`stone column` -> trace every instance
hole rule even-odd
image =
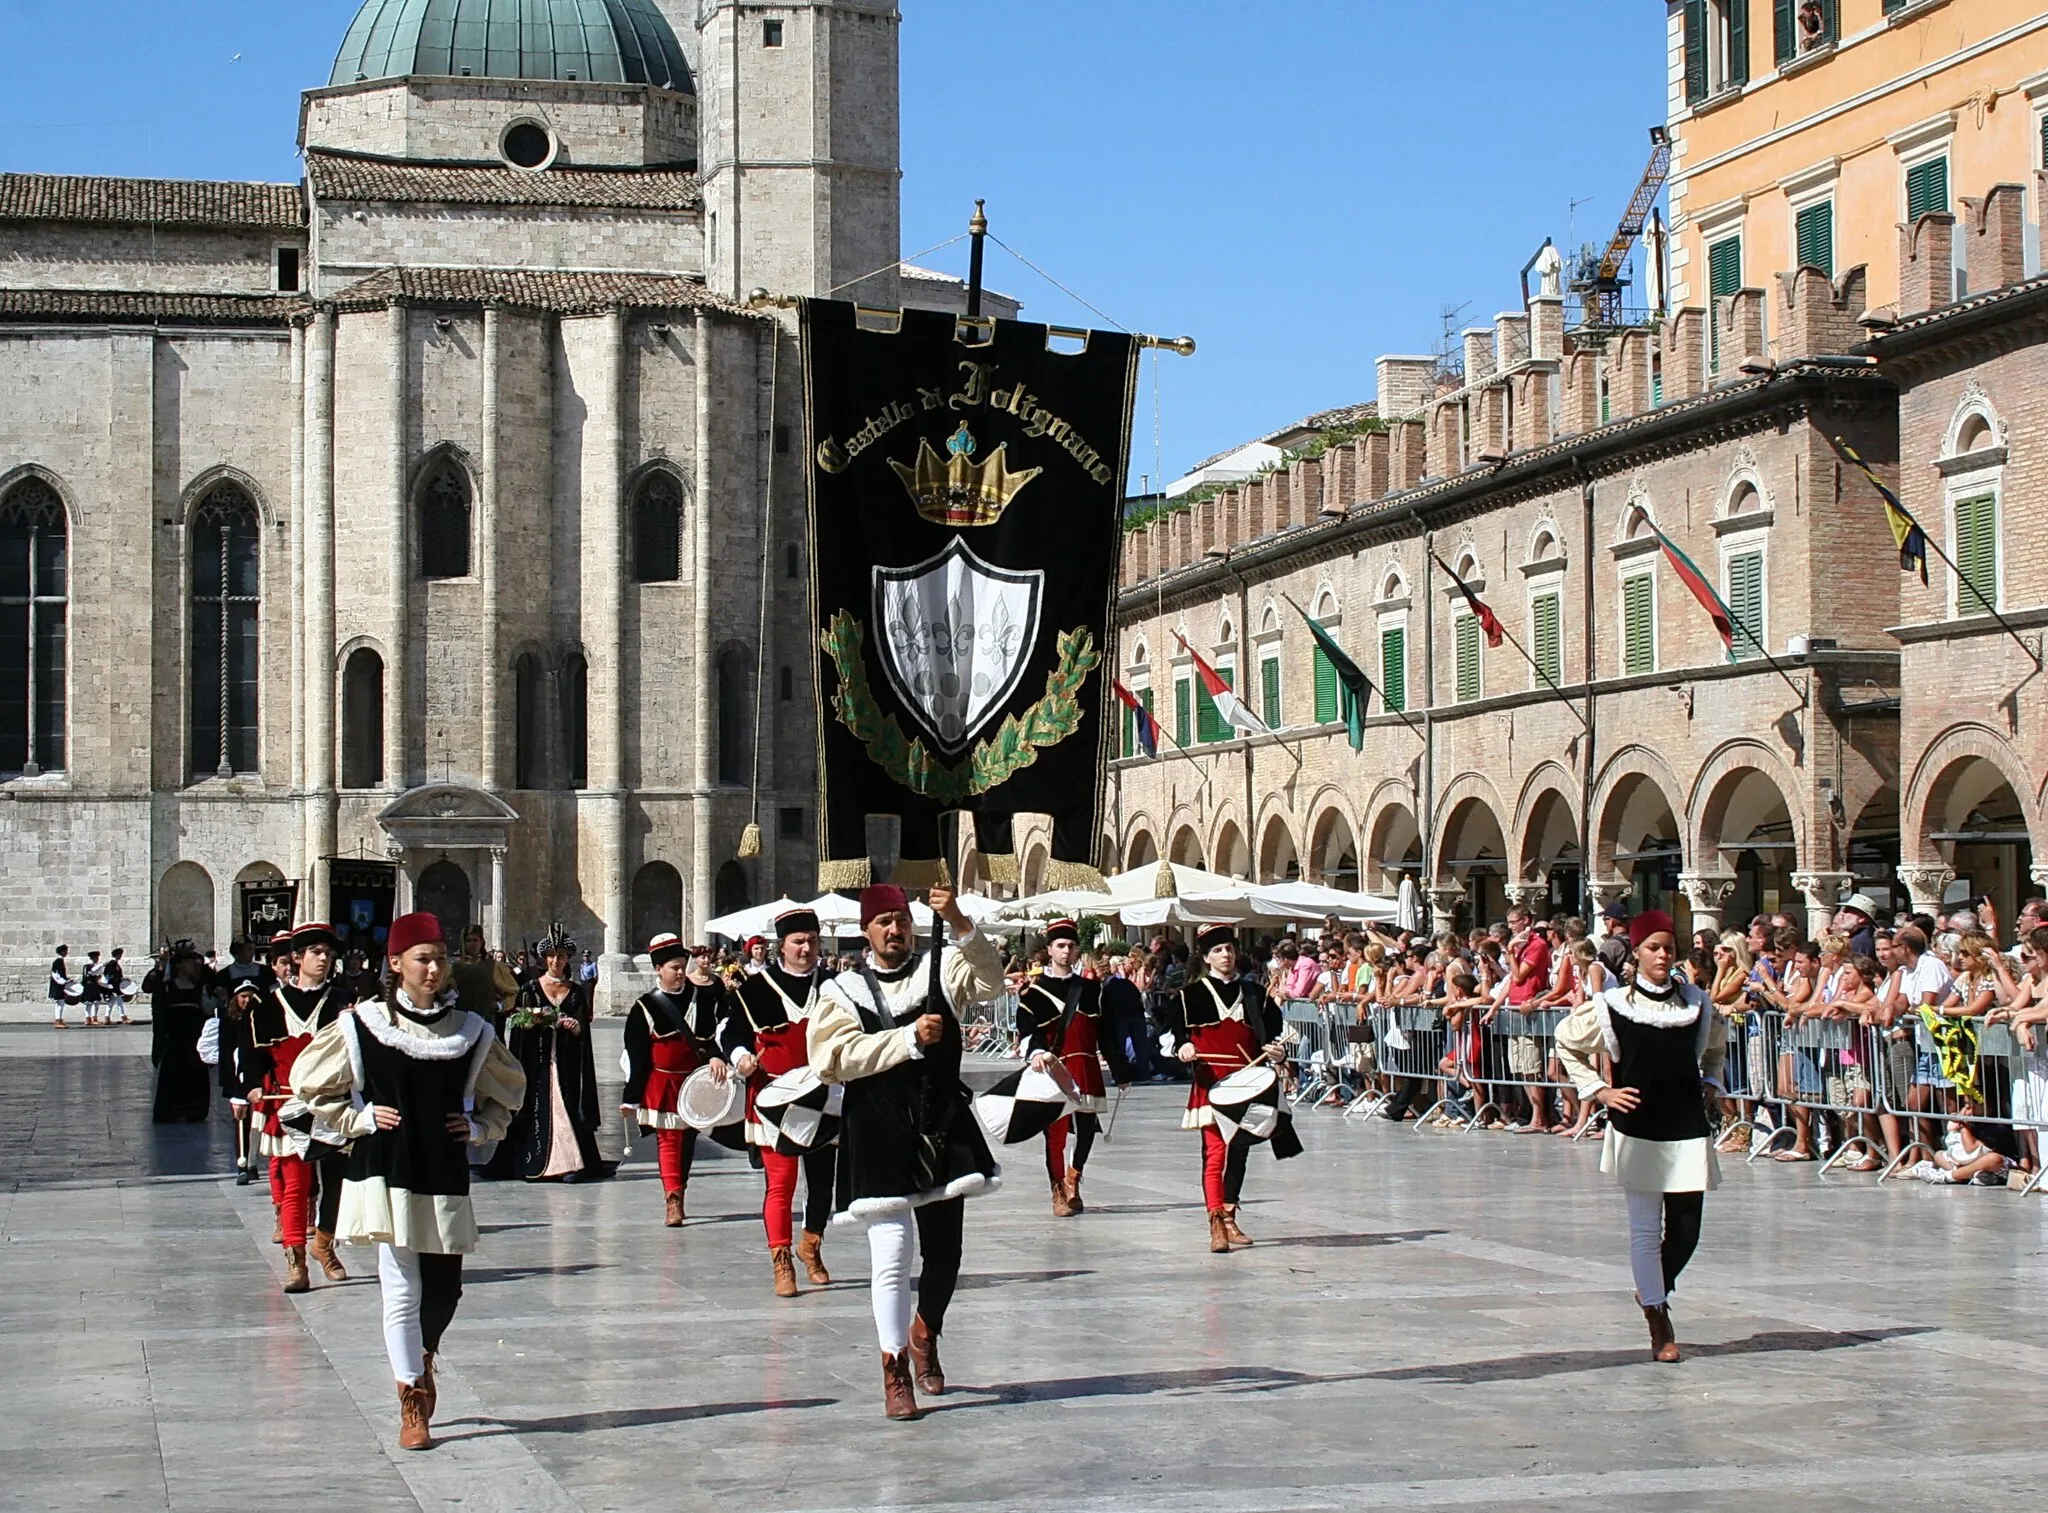
[[[496,792],[500,786],[503,733],[500,726],[501,690],[505,674],[500,666],[499,633],[501,614],[498,597],[500,520],[499,467],[501,312],[494,304],[484,311],[483,366],[483,404],[478,511],[479,578],[483,611],[479,634],[480,685],[478,691],[482,739],[479,781],[485,792]],[[498,919],[492,944],[501,945],[502,918]],[[494,853],[501,864],[502,848]]]
[[[294,792],[305,791],[305,740],[304,617],[306,566],[304,531],[307,329],[295,322],[291,332],[291,359],[294,393],[299,408],[292,429],[290,452],[290,496],[287,545],[290,555],[290,700],[289,723],[292,750],[289,778]],[[299,855],[293,859],[297,874],[304,877],[303,830],[301,826]]]
[[[1433,937],[1442,935],[1456,928],[1456,912],[1467,900],[1466,890],[1461,886],[1431,886],[1426,892],[1431,912],[1431,933]]]
[[[1504,892],[1510,907],[1526,908],[1533,914],[1538,913],[1548,899],[1549,887],[1546,881],[1529,882],[1511,882],[1504,885]]]
[[[330,307],[316,313],[308,342],[304,424],[305,438],[303,649],[306,885],[309,895],[301,909],[303,917],[324,920],[331,916],[327,858],[335,853],[338,820],[334,765],[335,673],[333,431],[336,316]]]
[[[1710,930],[1718,935],[1723,927],[1723,913],[1737,881],[1732,874],[1681,873],[1678,884],[1689,905],[1693,931]]]
[[[507,916],[505,894],[507,849],[502,846],[489,847],[490,881],[490,898],[486,921],[488,944],[491,948],[505,949]]]
[[[1854,886],[1854,874],[1844,872],[1794,872],[1790,879],[1792,886],[1807,898],[1808,938],[1815,941],[1829,929],[1838,910],[1838,900]]]
[[[1897,867],[1897,875],[1908,891],[1912,908],[1915,912],[1936,913],[1940,910],[1944,892],[1956,875],[1953,868],[1945,864],[1908,864]]]
[[[693,374],[696,420],[694,444],[695,488],[690,520],[693,599],[689,665],[693,696],[693,830],[684,924],[687,939],[701,940],[703,923],[712,917],[714,861],[713,793],[716,779],[715,672],[713,666],[711,614],[711,504],[718,481],[712,463],[712,389],[715,364],[712,349],[715,327],[707,311],[698,310],[695,325],[696,358]],[[1177,527],[1187,524],[1188,511],[1171,518]]]
[[[414,882],[408,863],[405,849],[395,842],[391,842],[386,847],[386,859],[396,867],[396,875],[394,899],[394,917],[413,912],[415,895]]]
[[[1611,902],[1629,897],[1633,891],[1632,883],[1627,880],[1615,878],[1593,880],[1586,885],[1594,904],[1596,913]]]
[[[605,926],[601,977],[608,982],[629,968],[626,832],[624,597],[628,579],[622,481],[624,433],[625,316],[615,309],[601,319],[599,348],[588,392],[582,485],[584,544],[583,609],[589,676],[588,785],[583,802],[603,879],[599,902]]]
[[[2036,862],[2030,866],[2030,879],[2037,888],[2048,891],[2048,862]]]
[[[389,499],[387,558],[390,593],[386,665],[385,786],[398,793],[408,789],[409,645],[410,524],[407,428],[408,308],[394,300],[388,307],[387,386],[385,419]]]

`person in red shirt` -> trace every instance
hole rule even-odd
[[[1508,919],[1511,935],[1508,955],[1510,977],[1506,1000],[1508,1009],[1528,1013],[1536,1001],[1550,990],[1553,965],[1552,953],[1547,930],[1534,928],[1531,913],[1518,905],[1510,909]],[[1509,1042],[1509,1070],[1519,1080],[1523,1081],[1530,1111],[1527,1123],[1513,1127],[1516,1132],[1538,1134],[1548,1132],[1548,1094],[1539,1084],[1544,1064],[1541,1043],[1534,1035],[1514,1035]]]

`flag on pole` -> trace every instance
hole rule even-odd
[[[1228,725],[1249,735],[1268,734],[1267,727],[1237,696],[1216,670],[1198,654],[1177,631],[1174,636],[1193,661],[1200,677],[1219,715]]]
[[[1434,559],[1466,601],[1472,613],[1478,620],[1489,647],[1499,649],[1505,638],[1505,630],[1496,614],[1461,576],[1438,556]]]
[[[1730,661],[1735,661],[1734,638],[1737,626],[1732,611],[1700,569],[1656,524],[1641,506],[1636,506],[1636,516],[1650,528],[1660,545],[1666,560],[1684,585],[1709,616],[1722,640]],[[1746,626],[1741,628],[1746,638],[1755,643],[1754,633]]]
[[[1136,695],[1118,680],[1112,680],[1113,693],[1132,715],[1136,740],[1147,757],[1158,756],[1159,728],[1157,720]]]
[[[1324,627],[1295,605],[1302,614],[1318,646],[1334,670],[1339,683],[1341,712],[1347,726],[1349,743],[1354,751],[1361,751],[1364,743],[1364,724],[1373,687],[1366,674],[1337,644]]]
[[[1897,546],[1900,571],[1916,571],[1923,585],[1929,582],[1927,535],[1915,518],[1857,451],[1842,438],[1834,436],[1833,443],[1842,456],[1860,470],[1884,501],[1888,522]]]

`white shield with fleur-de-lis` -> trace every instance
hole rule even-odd
[[[940,748],[950,755],[966,747],[1016,690],[1036,645],[1044,581],[1044,571],[1012,571],[988,565],[957,536],[942,552],[910,568],[873,568],[875,636],[884,670],[899,699],[918,716]]]

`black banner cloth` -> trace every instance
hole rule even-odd
[[[901,817],[899,883],[921,887],[942,877],[939,817],[956,809],[975,814],[977,843],[994,879],[1014,879],[1013,816],[1045,813],[1054,827],[1047,887],[1100,885],[1095,865],[1109,715],[1109,657],[1137,347],[1131,335],[1091,332],[1079,353],[1050,349],[1046,326],[1006,321],[963,327],[950,314],[905,310],[896,329],[869,329],[850,303],[807,300],[802,309],[814,623],[819,637],[820,887],[850,889],[872,880],[866,824],[869,814]]]

